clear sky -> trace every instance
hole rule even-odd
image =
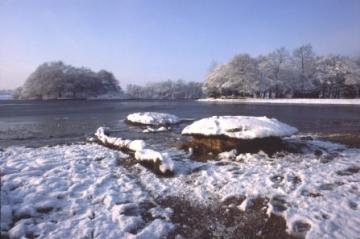
[[[104,69],[112,71],[124,87],[129,83],[140,83],[169,79],[178,79],[202,81],[212,61],[223,63],[237,53],[245,52],[254,55],[265,54],[274,49],[283,46],[291,49],[304,43],[311,43],[318,54],[338,53],[348,55],[360,55],[360,0],[251,0],[247,1],[237,0],[201,1],[197,0],[38,0],[0,0],[0,88],[13,88],[21,85],[29,74],[40,64],[46,61],[60,60],[76,66],[87,66],[95,70]]]

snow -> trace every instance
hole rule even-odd
[[[135,152],[135,157],[137,160],[144,161],[150,161],[154,163],[154,164],[159,163],[159,170],[163,173],[169,172],[173,172],[174,168],[174,163],[171,159],[167,154],[161,154],[160,152],[150,149],[143,149]]]
[[[169,172],[173,172],[174,168],[174,164],[172,160],[166,153],[164,154],[154,150],[145,148],[147,144],[142,140],[127,140],[120,138],[108,136],[106,133],[110,130],[104,127],[99,127],[96,132],[95,135],[103,144],[117,147],[120,149],[127,149],[135,152],[135,159],[142,161],[147,161],[151,162],[155,165],[158,164],[160,172],[165,173]]]
[[[162,126],[158,128],[149,127],[149,125],[147,128],[143,130],[143,133],[149,133],[162,132],[171,130],[171,127],[166,127]]]
[[[10,238],[34,237],[41,238],[152,238],[165,237],[174,227],[167,217],[163,216],[169,209],[163,208],[155,203],[153,198],[131,174],[124,168],[118,166],[118,162],[129,156],[96,144],[58,146],[37,148],[9,147],[0,153],[1,185],[1,228],[2,234],[7,231]],[[143,217],[144,214],[153,214],[154,218]],[[164,213],[156,215],[156,211]]]
[[[232,150],[224,152],[218,154],[218,158],[221,160],[227,159],[225,160],[235,159],[237,156],[237,150],[235,149]]]
[[[167,234],[173,230],[174,226],[173,224],[169,223],[165,223],[161,220],[160,219],[156,219],[147,227],[142,230],[137,237],[139,239],[153,239],[164,238]]]
[[[360,149],[349,149],[344,146],[314,139],[306,141],[309,149],[302,154],[288,153],[280,153],[270,157],[263,153],[236,155],[235,151],[224,152],[222,161],[197,162],[190,160],[187,152],[170,147],[165,154],[173,159],[180,172],[173,177],[160,177],[139,164],[129,167],[122,164],[129,156],[123,153],[95,144],[79,144],[36,148],[14,147],[4,148],[0,153],[1,189],[1,231],[6,233],[11,238],[20,238],[24,236],[43,238],[166,238],[179,224],[172,222],[172,215],[177,213],[170,205],[162,206],[156,199],[176,198],[211,207],[218,204],[231,197],[247,198],[234,206],[240,210],[251,210],[252,200],[261,197],[269,198],[267,212],[283,216],[286,221],[289,232],[295,235],[301,235],[301,225],[309,225],[309,230],[306,234],[306,239],[325,238],[357,238],[360,233],[360,213],[359,209],[360,195],[360,174],[358,169],[360,164]],[[155,152],[142,149],[141,158],[152,160],[148,155],[159,155]],[[314,155],[315,150],[322,151],[321,155]],[[288,140],[301,140],[295,136]]]
[[[188,126],[183,129],[182,134],[187,135],[221,136],[225,136],[230,138],[243,139],[252,139],[270,137],[279,137],[290,136],[294,134],[298,131],[297,129],[279,121],[273,118],[262,117],[244,116],[212,116],[214,117],[205,118],[194,122]]]
[[[145,172],[138,177],[146,185],[146,189],[155,193],[155,195],[164,197],[168,195],[191,199],[195,202],[207,205],[224,201],[226,198],[246,196],[246,200],[235,206],[241,210],[247,210],[256,197],[266,197],[271,199],[268,203],[268,214],[273,213],[283,216],[286,221],[289,233],[299,236],[298,228],[301,223],[308,224],[310,228],[306,235],[306,239],[327,238],[356,238],[360,231],[360,213],[359,209],[360,195],[359,187],[360,173],[340,174],[343,170],[360,166],[360,149],[345,149],[340,145],[313,140],[308,145],[314,149],[303,154],[294,154],[290,153],[272,158],[263,153],[238,155],[237,157],[241,158],[241,162],[227,160],[220,164],[215,161],[202,163],[186,161],[190,164],[197,164],[200,169],[190,175],[186,174],[172,178],[160,179]],[[319,158],[314,155],[315,149],[323,150],[323,155]],[[333,158],[325,164],[320,158]],[[283,203],[284,209],[278,207]]]
[[[126,118],[126,120],[132,123],[147,125],[160,126],[167,125],[176,124],[180,122],[180,119],[176,116],[171,114],[154,112],[138,112],[140,113],[135,113],[129,114]]]
[[[272,104],[314,104],[335,105],[360,105],[360,99],[300,99],[302,98],[296,99],[292,98],[286,99],[259,99],[253,98],[237,99],[233,99],[211,98],[206,98],[204,99],[200,99],[197,101],[206,102],[227,103],[251,103]]]
[[[108,145],[106,144],[111,145],[117,147],[121,149],[122,148],[128,149],[133,151],[137,151],[143,149],[145,146],[145,142],[142,140],[128,140],[120,138],[108,136],[107,133],[109,130],[109,128],[103,127],[99,127],[96,132],[95,135],[103,144]]]

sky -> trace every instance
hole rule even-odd
[[[291,50],[302,44],[311,43],[318,55],[339,54],[352,56],[360,55],[360,0],[213,0],[100,0],[0,0],[0,89],[12,89],[22,85],[30,73],[42,62],[60,60],[75,66],[85,66],[97,71],[103,69],[113,72],[123,88],[130,83],[143,84],[147,82],[181,78],[187,81],[203,81],[209,68],[213,62],[224,63],[237,53],[248,53],[252,55],[266,54],[279,47],[286,47]]]

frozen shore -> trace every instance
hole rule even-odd
[[[206,98],[204,99],[200,99],[197,101],[204,102],[208,102],[229,103],[251,103],[272,104],[312,104],[319,105],[317,104],[330,105],[360,105],[360,99],[257,99],[253,98],[235,99],[230,99],[210,98]]]

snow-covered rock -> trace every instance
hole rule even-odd
[[[145,162],[149,162],[157,168],[160,172],[164,174],[167,173],[172,173],[174,169],[174,163],[172,160],[167,154],[163,154],[157,151],[150,149],[144,149],[135,152],[135,159]]]
[[[95,135],[103,144],[125,149],[132,150],[130,151],[135,151],[143,149],[145,146],[145,142],[142,140],[129,140],[116,137],[112,137],[107,135],[107,133],[109,129],[105,127],[99,127],[96,132]]]
[[[279,121],[273,118],[264,117],[242,116],[212,116],[214,117],[205,118],[194,122],[190,125],[184,128],[182,132],[183,135],[191,135],[214,136],[225,136],[229,138],[249,140],[253,139],[271,137],[279,137],[290,136],[296,133],[298,130],[295,128]]]
[[[232,150],[223,152],[218,154],[218,158],[221,160],[225,159],[229,160],[234,159],[237,157],[237,150],[235,149]]]
[[[162,126],[158,128],[149,127],[149,125],[147,128],[143,130],[143,133],[151,133],[162,132],[171,130],[171,127],[168,127]]]
[[[151,149],[145,148],[147,146],[143,140],[130,140],[114,137],[108,136],[107,133],[109,129],[104,127],[99,127],[96,132],[95,135],[101,143],[105,144],[104,145],[116,147],[120,149],[125,149],[134,152],[134,157],[138,160],[143,162],[148,163],[147,165],[151,164],[152,168],[156,173],[160,173],[165,174],[173,173],[174,168],[174,164],[171,158],[167,154],[163,154],[157,151]]]
[[[176,124],[180,122],[180,119],[176,116],[171,114],[154,112],[138,112],[140,113],[135,113],[129,114],[126,118],[127,121],[136,124],[149,125],[158,126]]]

